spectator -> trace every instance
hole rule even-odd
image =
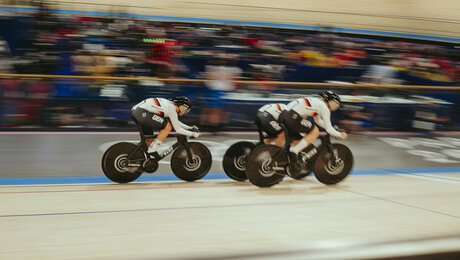
[[[205,82],[206,89],[205,94],[206,101],[201,116],[201,125],[208,127],[211,129],[216,129],[216,127],[220,127],[227,122],[225,111],[225,104],[223,100],[226,92],[230,92],[235,90],[237,86],[231,80],[238,80],[242,73],[242,70],[232,64],[228,61],[229,56],[221,56],[216,62],[216,64],[211,64],[206,66],[205,76],[211,81]]]

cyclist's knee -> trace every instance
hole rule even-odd
[[[163,130],[168,131],[168,132],[172,130],[172,125],[168,122]]]
[[[311,131],[310,131],[309,135],[313,138],[317,139],[318,138],[320,133],[318,127],[316,126],[315,125]]]
[[[319,130],[317,126],[314,126],[310,132],[308,132],[308,134],[303,137],[306,139],[316,139],[318,138],[320,133]]]
[[[313,129],[312,130],[312,131],[314,134],[314,135],[318,137],[320,133],[319,130],[320,129],[316,126],[315,125]]]

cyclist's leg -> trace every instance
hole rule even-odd
[[[172,126],[170,122],[167,122],[166,126],[162,129],[160,130],[159,134],[158,134],[156,139],[162,142],[166,139],[172,129]]]
[[[259,120],[262,130],[266,132],[267,133],[267,137],[264,141],[265,144],[269,144],[275,141],[275,145],[279,146],[280,148],[283,144],[284,140],[284,133],[280,125],[280,124],[273,116],[266,112],[257,112],[257,119]]]
[[[283,119],[287,128],[291,133],[289,134],[299,138],[292,138],[293,140],[298,139],[298,142],[293,141],[291,146],[290,151],[297,154],[305,148],[310,144],[314,142],[319,136],[319,132],[318,128],[314,124],[314,123],[309,120],[301,118],[296,112],[291,110],[287,112],[283,115]],[[305,133],[302,137],[301,133]]]
[[[256,115],[255,123],[256,123],[258,129],[259,135],[262,135],[263,141],[263,143],[268,144],[272,143],[274,140],[274,138],[272,137],[268,137],[270,136],[268,127],[268,122],[270,121],[269,114],[265,112],[262,112],[258,111]],[[265,136],[264,137],[263,132],[267,132],[267,136]]]
[[[279,147],[282,147],[283,143],[284,145],[285,139],[285,134],[287,134],[283,131],[281,131],[277,136],[275,140],[275,145]]]
[[[171,128],[168,129],[167,125],[170,123],[167,120],[160,116],[140,108],[137,108],[131,112],[136,121],[139,124],[143,127],[140,128],[145,135],[153,135],[153,131],[156,129],[161,129],[160,132],[162,135],[162,139],[160,142],[158,137],[155,139],[149,139],[145,140],[147,147],[149,148],[148,151],[150,153],[154,152],[160,145],[170,132]],[[142,139],[142,134],[141,137]]]
[[[291,146],[297,144],[300,140],[302,137],[297,128],[297,124],[293,124],[291,121],[300,116],[294,111],[284,111],[280,114],[279,118],[279,122],[284,125],[287,129],[287,133],[286,133],[289,137]]]
[[[147,126],[140,124],[139,125],[142,130],[142,132],[144,136],[147,147],[149,147],[151,144],[155,139],[153,138],[145,138],[145,135],[150,136],[152,136],[154,133],[152,127]]]
[[[151,153],[157,152],[158,148],[167,137],[172,129],[172,125],[168,121],[164,120],[166,121],[166,126],[162,129],[159,132],[154,142],[154,143],[149,146],[148,152]]]
[[[150,138],[145,138],[145,135],[153,135],[153,132],[151,128],[143,125],[136,119],[135,114],[138,114],[133,110],[132,109],[131,114],[132,120],[135,122],[140,136],[141,142],[143,142],[145,146],[142,148],[146,150],[149,145],[153,142],[154,139]]]
[[[303,137],[302,138],[294,140],[291,141],[291,146],[294,146],[300,142]]]
[[[291,151],[297,154],[304,149],[309,145],[315,141],[319,136],[319,130],[317,126],[315,125],[313,125],[312,129],[307,133],[304,135],[302,139],[298,140],[297,144],[296,144],[293,146],[291,146]]]
[[[267,138],[265,143],[267,144],[275,142],[274,143],[275,145],[279,147],[282,147],[284,143],[285,139],[285,133],[286,132],[282,131],[278,134],[277,134],[275,138]]]

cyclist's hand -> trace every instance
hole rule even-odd
[[[341,132],[341,139],[344,140],[348,138],[348,134],[344,132]]]
[[[193,134],[193,138],[198,138],[201,134],[198,132],[194,133]]]
[[[337,130],[339,132],[347,132],[345,130],[336,125],[335,124],[334,129]]]
[[[193,125],[191,129],[192,132],[199,132],[199,130],[197,126],[195,125]]]

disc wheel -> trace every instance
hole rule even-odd
[[[353,166],[353,157],[352,153],[350,149],[344,145],[340,144],[333,144],[333,150],[337,157],[336,167],[334,166],[332,161],[332,157],[327,148],[323,148],[319,153],[314,165],[314,169],[315,177],[322,183],[330,185],[338,183],[345,179],[349,174]]]
[[[112,181],[119,183],[128,183],[133,181],[137,179],[142,173],[139,166],[128,166],[128,155],[132,152],[137,149],[137,146],[134,144],[126,142],[121,142],[113,145],[107,149],[102,158],[102,169],[105,175]],[[133,164],[137,164],[141,165],[145,161],[145,157],[143,153],[138,149],[132,156],[129,161]]]
[[[244,181],[247,179],[246,172],[245,174],[247,159],[249,154],[256,146],[253,142],[242,141],[234,144],[227,150],[223,158],[222,163],[223,168],[228,177],[237,181]]]
[[[171,162],[171,168],[176,177],[185,181],[194,181],[200,179],[206,175],[211,168],[212,160],[212,156],[208,148],[204,144],[193,142],[189,143],[192,156],[192,160],[188,160],[187,152],[184,146],[177,148],[172,155]]]
[[[269,187],[274,185],[280,182],[284,177],[286,173],[284,168],[285,168],[287,163],[287,159],[285,155],[281,155],[277,160],[273,162],[272,167],[269,166],[269,162],[271,161],[274,156],[280,149],[278,146],[265,144],[267,145],[261,145],[255,148],[249,155],[247,166],[245,171],[248,178],[251,183],[259,187]]]

